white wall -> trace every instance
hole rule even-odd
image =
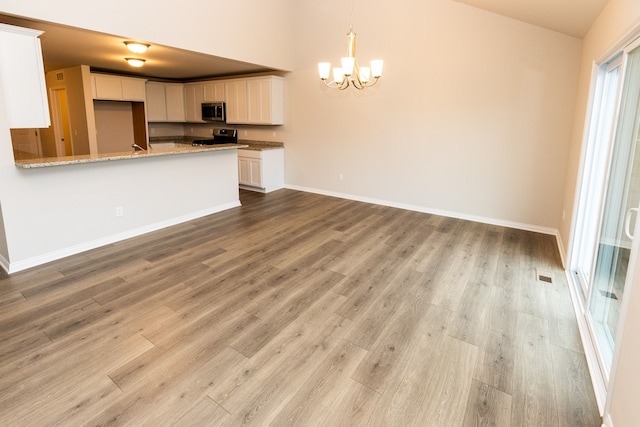
[[[361,62],[379,57],[385,60],[384,74],[379,84],[363,93],[325,89],[317,77],[317,62],[327,60],[336,63],[346,52],[347,12],[340,14],[342,0],[296,3],[295,71],[289,78],[291,108],[286,145],[286,181],[289,186],[347,195],[426,210],[549,231],[556,230],[560,224],[564,176],[580,58],[580,40],[448,0],[413,1],[407,0],[371,4],[356,2],[354,29],[358,36],[357,56]]]

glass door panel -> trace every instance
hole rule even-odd
[[[636,210],[640,203],[640,156],[635,155],[640,124],[640,48],[636,48],[627,56],[624,77],[624,82],[609,169],[603,206],[600,217],[600,224],[595,253],[595,266],[591,275],[587,317],[597,344],[603,370],[608,379],[619,317],[619,312],[624,290],[631,246],[631,237],[625,232],[635,220]]]
[[[609,152],[614,128],[614,121],[619,91],[622,60],[622,54],[618,56],[601,67],[598,84],[598,88],[594,103],[597,107],[594,113],[595,118],[593,128],[590,132],[593,138],[589,141],[584,163],[584,176],[579,201],[579,217],[577,222],[579,226],[577,249],[579,253],[574,268],[582,293],[583,303],[587,299],[596,250],[600,216],[608,165]]]

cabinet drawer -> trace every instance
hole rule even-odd
[[[251,158],[262,158],[262,152],[260,151],[254,150],[250,150],[238,149],[238,157]]]

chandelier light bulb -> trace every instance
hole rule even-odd
[[[331,70],[331,64],[327,62],[323,62],[318,64],[318,68],[320,77],[323,80],[327,80],[329,77]]]
[[[383,62],[383,60],[372,60],[371,63],[371,69],[372,75],[374,78],[378,78],[382,76]]]
[[[363,83],[367,83],[370,79],[371,71],[370,67],[360,67],[359,72],[359,77],[361,82]]]

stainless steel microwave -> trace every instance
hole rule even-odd
[[[206,121],[217,122],[225,122],[226,118],[226,108],[224,102],[215,102],[213,103],[202,103],[202,120]]]

